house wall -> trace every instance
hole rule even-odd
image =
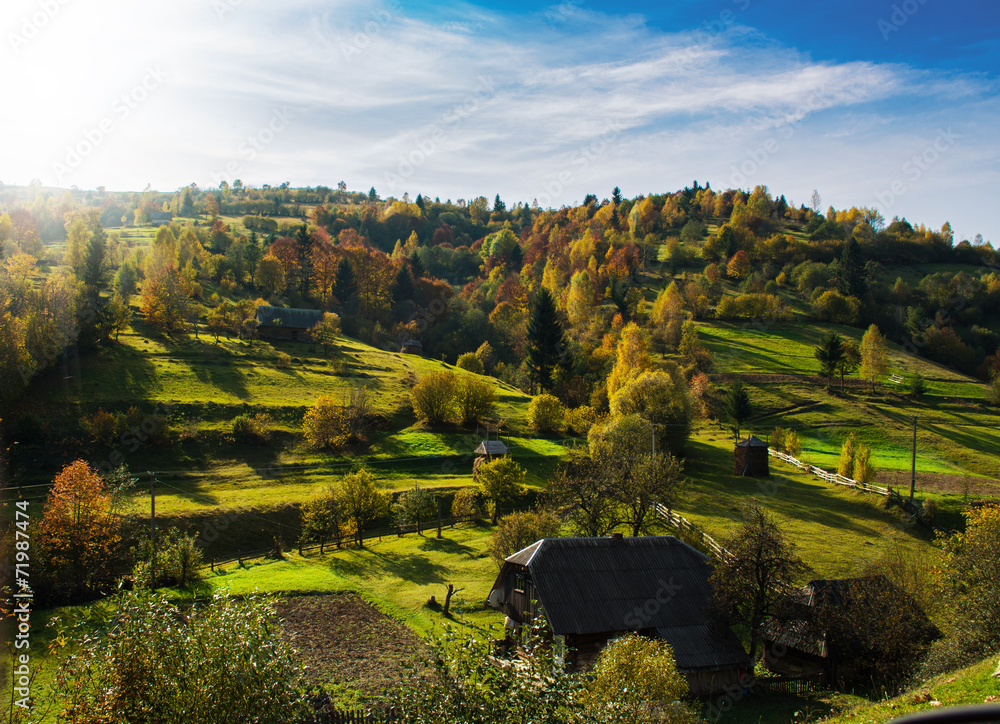
[[[279,326],[262,325],[258,327],[258,336],[261,338],[292,341],[290,340],[301,341],[308,341],[306,338],[306,330],[292,328]]]
[[[746,670],[742,669],[726,669],[728,670],[710,671],[682,672],[687,681],[690,696],[709,696],[739,690],[745,687]]]

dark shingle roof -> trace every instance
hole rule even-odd
[[[319,310],[277,307],[263,305],[257,308],[257,322],[263,326],[278,326],[293,329],[308,329],[322,319],[323,312]]]
[[[616,539],[602,538],[569,538],[543,539],[509,557],[508,563],[526,566],[552,629],[556,634],[580,634],[653,629],[673,646],[679,668],[686,670],[746,667],[749,660],[733,634],[711,610],[712,596],[709,558],[670,535]]]
[[[755,436],[751,435],[750,437],[744,440],[739,441],[736,445],[736,447],[768,447],[768,444],[764,442]]]
[[[505,455],[509,452],[506,446],[502,441],[483,441],[475,450],[476,454],[485,455]]]

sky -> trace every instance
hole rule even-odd
[[[456,200],[483,196],[556,208],[580,203],[588,192],[605,199],[617,185],[626,197],[673,191],[697,181],[717,189],[765,186],[798,206],[819,191],[822,208],[870,207],[936,229],[950,221],[957,240],[981,236],[1000,245],[1000,219],[993,204],[1000,180],[1000,2],[813,0],[675,0],[671,2],[564,3],[367,0],[5,0],[0,11],[0,75],[7,102],[0,114],[0,182],[23,185],[37,178],[46,186],[171,191],[195,182],[203,189],[239,179],[246,185],[334,186],[343,180],[351,190]]]

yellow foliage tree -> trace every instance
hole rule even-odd
[[[651,368],[652,362],[648,349],[648,344],[643,332],[634,322],[630,322],[623,329],[618,343],[615,364],[608,378],[607,384],[608,396],[613,397],[616,392],[644,371]]]

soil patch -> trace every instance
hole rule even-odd
[[[425,658],[431,652],[428,646],[407,627],[373,607],[355,594],[346,594],[290,597],[279,601],[276,608],[284,624],[284,631],[305,666],[308,678],[317,682],[333,681],[372,694],[400,685],[407,665]]]

